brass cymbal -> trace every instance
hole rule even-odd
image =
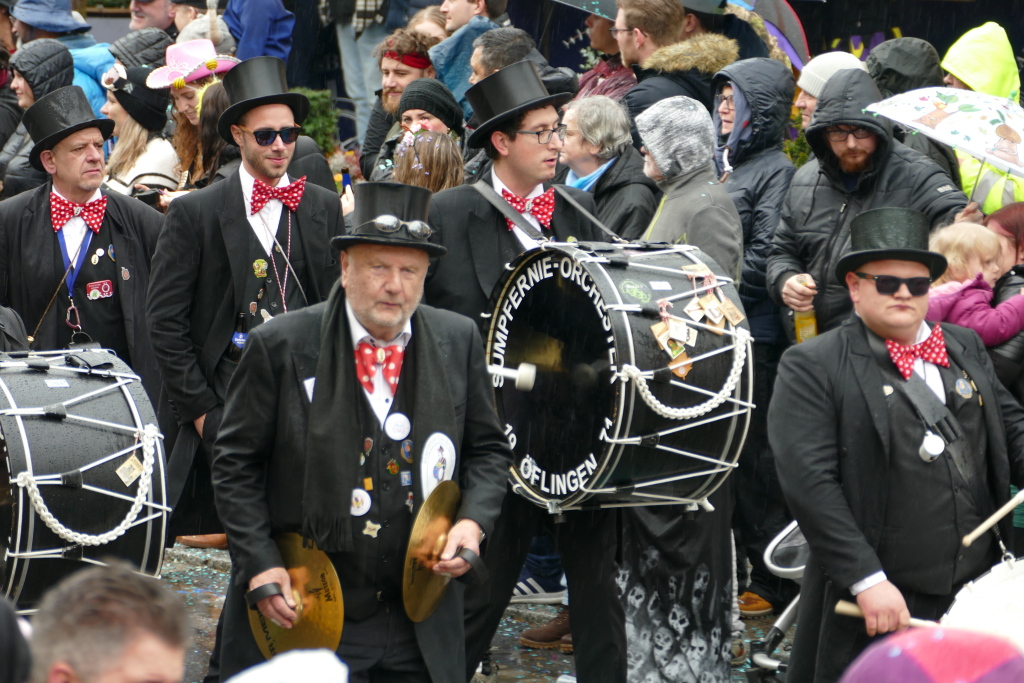
[[[405,562],[403,578],[403,597],[405,609],[410,620],[418,623],[430,616],[438,606],[451,578],[436,574],[432,570],[438,562],[447,542],[448,533],[454,522],[461,495],[458,485],[452,481],[443,481],[437,486],[418,511],[410,537]]]
[[[335,569],[327,555],[310,543],[312,547],[303,547],[303,539],[299,534],[286,533],[275,536],[274,540],[280,551],[292,584],[292,593],[298,617],[291,629],[282,628],[265,618],[257,608],[248,611],[251,628],[262,653],[268,659],[275,655],[291,650],[325,648],[336,651],[341,639],[344,616],[341,586]]]

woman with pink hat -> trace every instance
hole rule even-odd
[[[203,162],[200,152],[199,116],[197,106],[201,100],[202,92],[207,86],[218,80],[218,75],[227,72],[239,62],[234,57],[217,54],[212,42],[207,38],[168,45],[166,53],[166,66],[155,69],[147,79],[147,87],[155,89],[169,89],[173,107],[172,114],[177,126],[171,141],[180,160],[178,170],[180,174],[178,189],[183,190],[189,187],[193,179],[204,176]]]

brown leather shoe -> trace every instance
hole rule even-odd
[[[176,540],[178,544],[188,547],[206,549],[227,549],[228,546],[226,534],[208,534],[206,535],[178,536]]]
[[[572,634],[568,633],[561,638],[560,645],[560,650],[564,653],[573,653],[573,649]]]
[[[548,622],[542,626],[524,631],[519,638],[519,643],[527,648],[546,649],[561,648],[562,638],[569,633],[569,615],[568,608],[564,605],[559,607],[558,614]]]

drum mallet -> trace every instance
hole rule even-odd
[[[848,601],[842,600],[835,605],[835,613],[839,615],[860,618],[864,618],[863,610],[856,604]],[[931,627],[940,626],[939,622],[929,620],[919,619],[911,617],[909,623],[910,627]]]
[[[963,547],[968,547],[976,540],[1010,512],[1017,506],[1024,503],[1024,490],[1020,490],[1018,494],[1011,499],[973,531],[963,537],[962,541]]]
[[[520,391],[527,392],[532,391],[535,383],[537,371],[536,365],[528,363],[521,363],[517,369],[506,368],[502,366],[488,365],[488,371],[491,375],[495,375],[503,377],[507,379],[514,380],[516,389]]]

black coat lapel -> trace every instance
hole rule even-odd
[[[328,244],[322,237],[329,234],[326,227],[328,213],[323,205],[305,196],[294,215],[294,220],[300,239],[305,262],[304,272],[295,274],[301,276],[307,299],[307,305],[312,305],[325,299],[329,292],[320,292],[319,277],[321,265],[328,262],[326,251]]]
[[[556,192],[555,197],[555,208],[552,215],[551,232],[546,232],[546,236],[559,242],[566,242],[570,236],[579,239],[579,223],[580,219],[575,209],[563,198]],[[544,184],[545,191],[553,186],[549,183]]]
[[[889,418],[883,385],[881,370],[874,358],[866,337],[866,330],[858,318],[852,318],[842,328],[842,333],[848,338],[850,353],[850,361],[853,367],[854,373],[864,398],[864,403],[871,417],[885,451],[885,457],[888,462],[890,443]]]
[[[219,204],[223,207],[219,213],[219,223],[232,275],[233,289],[233,310],[242,310],[243,304],[242,299],[245,288],[245,278],[250,266],[248,260],[250,252],[248,245],[249,237],[252,229],[247,217],[243,199],[240,175],[236,173],[218,185],[224,185],[224,191],[221,195]]]
[[[489,297],[502,273],[504,265],[501,260],[498,230],[506,228],[504,217],[480,195],[474,192],[474,203],[471,209],[472,218],[468,222],[468,234],[472,260],[476,275],[485,297]],[[489,174],[479,182],[491,182]]]

